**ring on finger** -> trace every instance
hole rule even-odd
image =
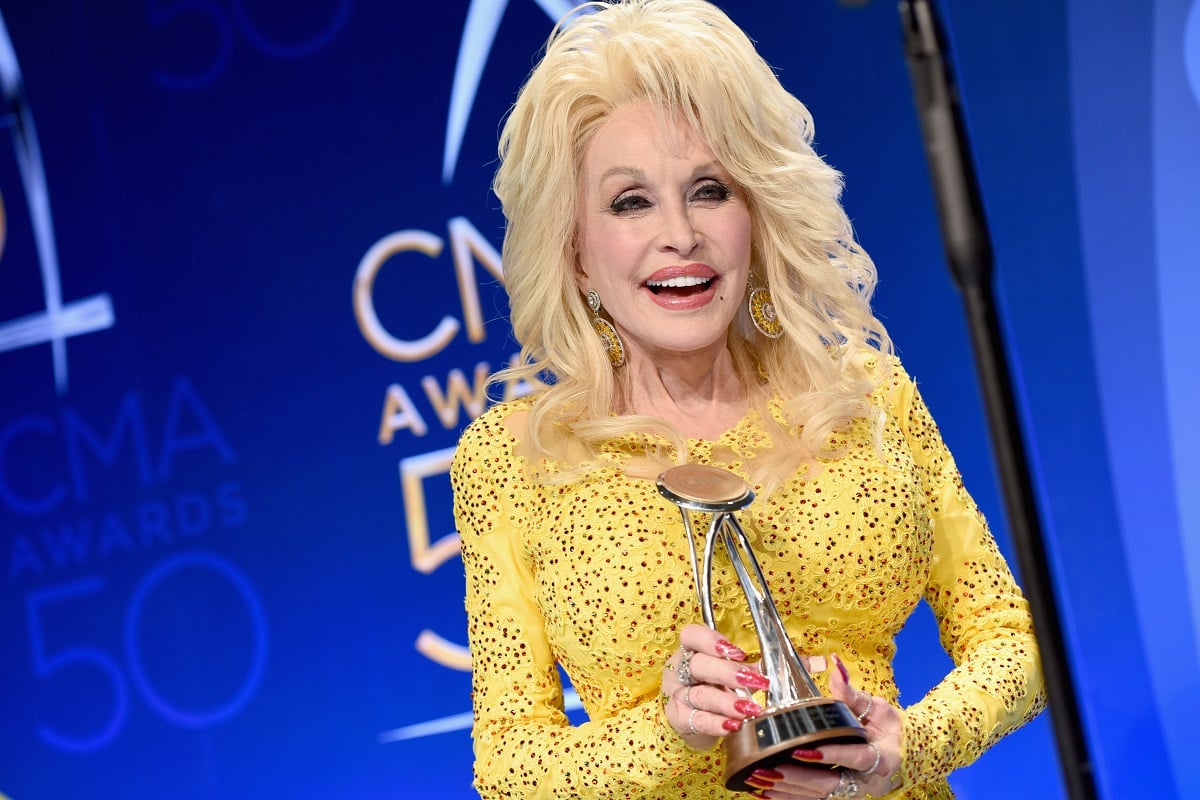
[[[840,775],[837,785],[826,796],[825,800],[846,800],[857,797],[859,790],[858,784],[851,771],[842,769]]]
[[[873,743],[867,741],[866,745],[874,751],[874,761],[868,769],[860,771],[860,774],[865,777],[874,774],[881,761],[881,753],[878,747]]]
[[[681,656],[675,671],[679,684],[683,686],[689,686],[695,683],[691,670],[690,663],[691,658],[695,651],[683,647]]]
[[[869,715],[873,707],[874,697],[873,695],[869,695],[868,703],[862,713],[855,715],[860,722],[864,722]]]
[[[685,703],[689,708],[696,709],[696,708],[690,699],[690,692],[694,685],[692,684],[686,686],[684,699]]]
[[[699,733],[694,724],[695,718],[699,710],[693,707],[689,715],[688,720],[689,733],[694,736]]]

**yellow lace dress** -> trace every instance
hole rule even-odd
[[[473,665],[475,785],[483,798],[733,798],[722,786],[722,752],[690,749],[666,723],[659,691],[663,665],[678,645],[678,629],[700,619],[680,513],[650,482],[622,475],[621,460],[646,444],[647,435],[630,435],[605,446],[605,466],[566,486],[542,486],[528,480],[505,419],[529,407],[527,398],[492,407],[468,427],[459,443],[451,473],[467,583],[466,604]],[[975,760],[987,746],[1035,715],[1043,705],[1042,683],[1029,611],[911,379],[898,366],[872,398],[887,415],[881,448],[875,447],[865,421],[846,432],[850,446],[844,458],[824,462],[814,478],[792,478],[739,514],[799,652],[841,656],[856,686],[899,704],[892,668],[894,637],[919,601],[927,601],[937,617],[942,644],[957,666],[920,701],[904,709],[903,783],[889,798],[949,798],[948,773]],[[754,657],[759,647],[733,570],[719,563],[713,574],[717,629]],[[715,442],[692,440],[688,459],[703,464],[719,451],[722,465],[744,475],[745,460],[766,442],[753,412]],[[590,720],[574,727],[564,712],[560,666],[578,692]],[[813,677],[827,691],[824,672]]]

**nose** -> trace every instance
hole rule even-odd
[[[696,227],[686,204],[680,204],[667,210],[664,215],[663,228],[660,239],[662,249],[675,252],[681,255],[688,255],[699,246],[702,238]]]

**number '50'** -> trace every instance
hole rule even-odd
[[[351,10],[352,0],[336,0],[336,6],[327,25],[305,41],[290,43],[281,42],[267,35],[252,18],[244,0],[231,0],[229,12],[212,0],[145,0],[147,17],[153,26],[172,36],[184,35],[211,42],[212,47],[203,68],[186,74],[157,69],[154,73],[155,80],[169,88],[186,90],[203,88],[213,82],[225,69],[231,56],[235,31],[239,31],[256,49],[273,57],[292,59],[305,57],[327,45],[343,27]]]
[[[181,727],[203,728],[220,722],[238,713],[258,687],[266,661],[267,625],[261,601],[246,576],[227,560],[207,552],[191,551],[172,556],[152,568],[136,585],[127,607],[124,622],[124,653],[130,678],[139,695],[162,718]],[[241,683],[227,700],[208,708],[183,708],[166,698],[155,685],[146,669],[142,655],[139,632],[145,604],[153,589],[182,570],[208,570],[228,582],[241,597],[250,620],[253,643],[251,658]],[[95,731],[80,735],[64,734],[46,725],[39,725],[38,734],[47,743],[64,751],[79,752],[100,749],[119,735],[128,714],[129,694],[126,677],[115,657],[101,648],[80,644],[48,652],[44,641],[42,611],[51,604],[77,602],[104,590],[103,577],[90,577],[31,592],[26,599],[26,612],[30,641],[30,657],[35,677],[49,681],[65,669],[89,669],[100,674],[111,687],[110,711]]]

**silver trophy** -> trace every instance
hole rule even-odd
[[[718,467],[689,464],[669,469],[656,479],[660,493],[680,507],[688,540],[694,579],[705,624],[715,629],[712,595],[712,572],[718,538],[726,551],[747,601],[760,644],[763,672],[770,680],[764,711],[724,738],[726,789],[754,791],[745,781],[756,769],[795,762],[790,753],[798,747],[815,748],[826,744],[867,742],[867,734],[849,708],[837,699],[824,697],[811,678],[786,631],[749,542],[734,513],[748,506],[754,499],[753,491],[739,476]],[[699,560],[689,510],[713,514],[704,542],[703,558]],[[748,690],[738,689],[738,694],[750,699]]]

